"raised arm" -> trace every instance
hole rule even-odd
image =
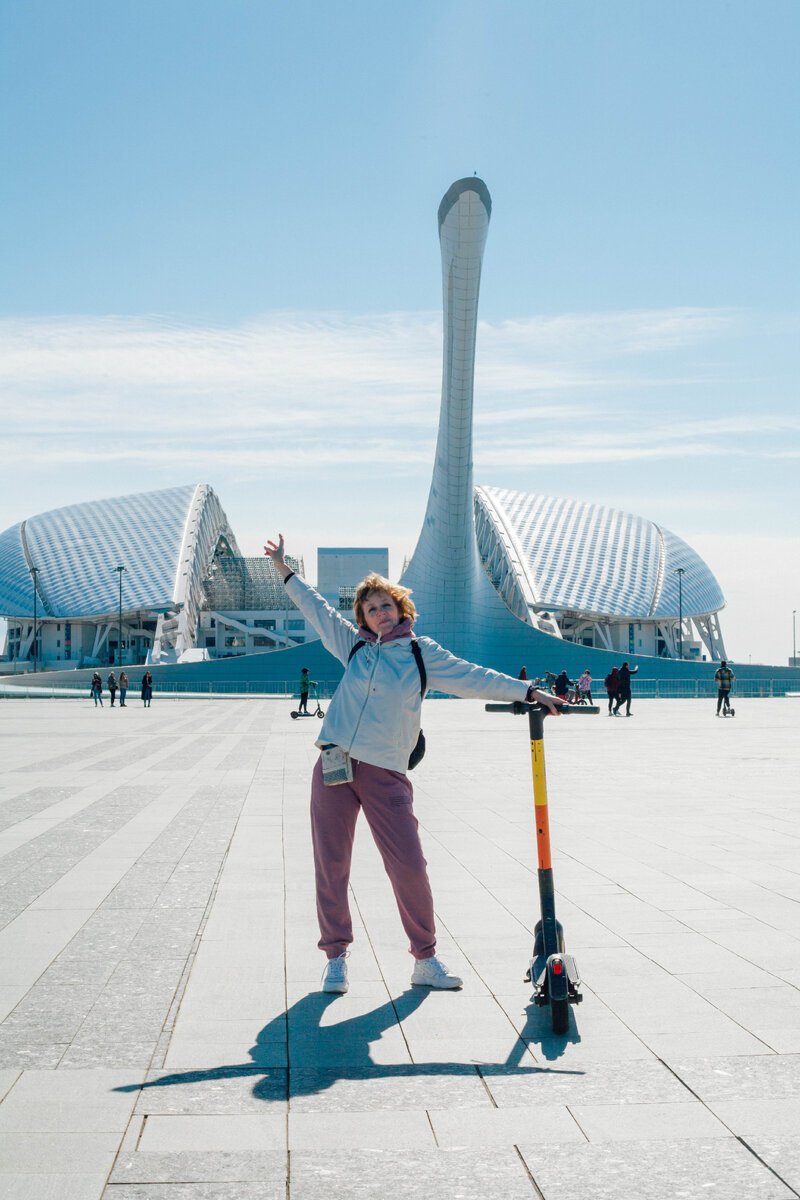
[[[278,542],[268,540],[264,547],[266,556],[271,557],[287,588],[287,593],[319,635],[324,647],[346,666],[351,649],[358,638],[358,630],[342,614],[332,608],[314,588],[296,575],[285,561],[283,535],[279,534]]]

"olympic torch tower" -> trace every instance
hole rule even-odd
[[[488,652],[511,635],[516,641],[524,630],[494,590],[481,565],[474,525],[472,441],[474,369],[479,294],[483,254],[491,213],[491,198],[485,183],[475,176],[455,181],[440,202],[438,217],[442,262],[444,339],[442,397],[435,463],[424,523],[413,556],[401,582],[412,588],[419,616],[417,631],[437,639],[457,653],[472,659]]]

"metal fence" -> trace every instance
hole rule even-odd
[[[289,699],[298,696],[296,680],[287,681],[165,681],[154,688],[154,697],[182,696],[186,697],[271,696]],[[713,680],[675,680],[641,679],[637,675],[631,683],[634,699],[684,699],[717,698],[717,687]],[[0,681],[0,698],[90,698],[89,686],[31,685],[12,685]],[[732,694],[736,698],[773,698],[800,694],[797,681],[790,679],[755,679],[736,680]],[[321,700],[329,700],[339,681],[318,681],[317,694]],[[601,685],[593,690],[594,703],[604,704],[607,698],[606,690]],[[448,698],[448,693],[429,691],[428,698]],[[128,694],[132,700],[139,696],[139,685],[130,688]],[[108,697],[108,691],[104,687],[103,696]]]

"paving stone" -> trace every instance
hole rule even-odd
[[[320,1200],[322,1196],[341,1195],[357,1200],[424,1200],[432,1195],[456,1197],[460,1200],[482,1200],[494,1196],[509,1200],[532,1200],[532,1188],[524,1165],[513,1147],[488,1155],[483,1151],[416,1150],[412,1151],[376,1150],[327,1151],[323,1154],[305,1151],[293,1151],[291,1155],[291,1200]]]
[[[160,1152],[120,1153],[110,1177],[110,1184],[131,1185],[135,1184],[216,1183],[231,1183],[253,1181],[279,1182],[285,1188],[287,1168],[287,1154],[285,1150],[271,1153],[257,1152],[194,1151],[166,1153]]]
[[[579,1068],[558,1063],[523,1073],[509,1067],[479,1068],[490,1092],[498,1106],[525,1106],[536,1103],[551,1104],[600,1104],[611,1096],[617,1104],[634,1103],[679,1103],[691,1100],[692,1096],[668,1068],[656,1061],[644,1060],[632,1062],[585,1063]]]
[[[277,1104],[286,1109],[287,1097],[287,1072],[283,1069],[265,1070],[254,1066],[249,1069],[194,1071],[169,1073],[151,1072],[142,1090],[136,1105],[136,1111],[143,1114],[176,1114],[195,1115],[274,1112]]]
[[[165,1152],[211,1150],[277,1151],[285,1146],[286,1130],[286,1116],[278,1113],[253,1114],[247,1113],[236,1115],[155,1115],[146,1119],[140,1143],[140,1152]]]
[[[685,1060],[677,1060],[670,1064],[675,1072],[700,1099],[708,1102],[722,1100],[764,1100],[800,1098],[800,1054],[763,1054],[759,1056]]]
[[[106,1180],[105,1172],[70,1174],[61,1173],[43,1174],[39,1173],[3,1174],[0,1178],[3,1200],[99,1200],[103,1193]]]
[[[286,1186],[285,1181],[256,1181],[229,1183],[183,1183],[132,1185],[109,1185],[103,1193],[103,1200],[286,1200]]]
[[[446,1106],[455,1110],[492,1107],[492,1102],[476,1068],[468,1064],[445,1064],[423,1067],[409,1064],[391,1068],[374,1067],[346,1069],[292,1068],[290,1075],[290,1106],[292,1112],[360,1111],[382,1109],[394,1110],[442,1108]]]
[[[623,1197],[641,1197],[647,1200],[689,1200],[708,1195],[718,1200],[786,1200],[793,1195],[745,1146],[733,1139],[705,1139],[701,1138],[687,1140],[619,1142],[579,1146],[575,1145],[520,1143],[519,1149],[543,1200],[619,1200]]]

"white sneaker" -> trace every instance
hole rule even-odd
[[[341,956],[328,960],[322,979],[322,991],[329,993],[345,993],[349,990],[348,974],[346,960],[349,952],[345,952]]]
[[[462,987],[463,980],[452,973],[442,961],[435,956],[429,958],[416,961],[411,980],[412,985],[421,985],[441,989],[452,989]]]

